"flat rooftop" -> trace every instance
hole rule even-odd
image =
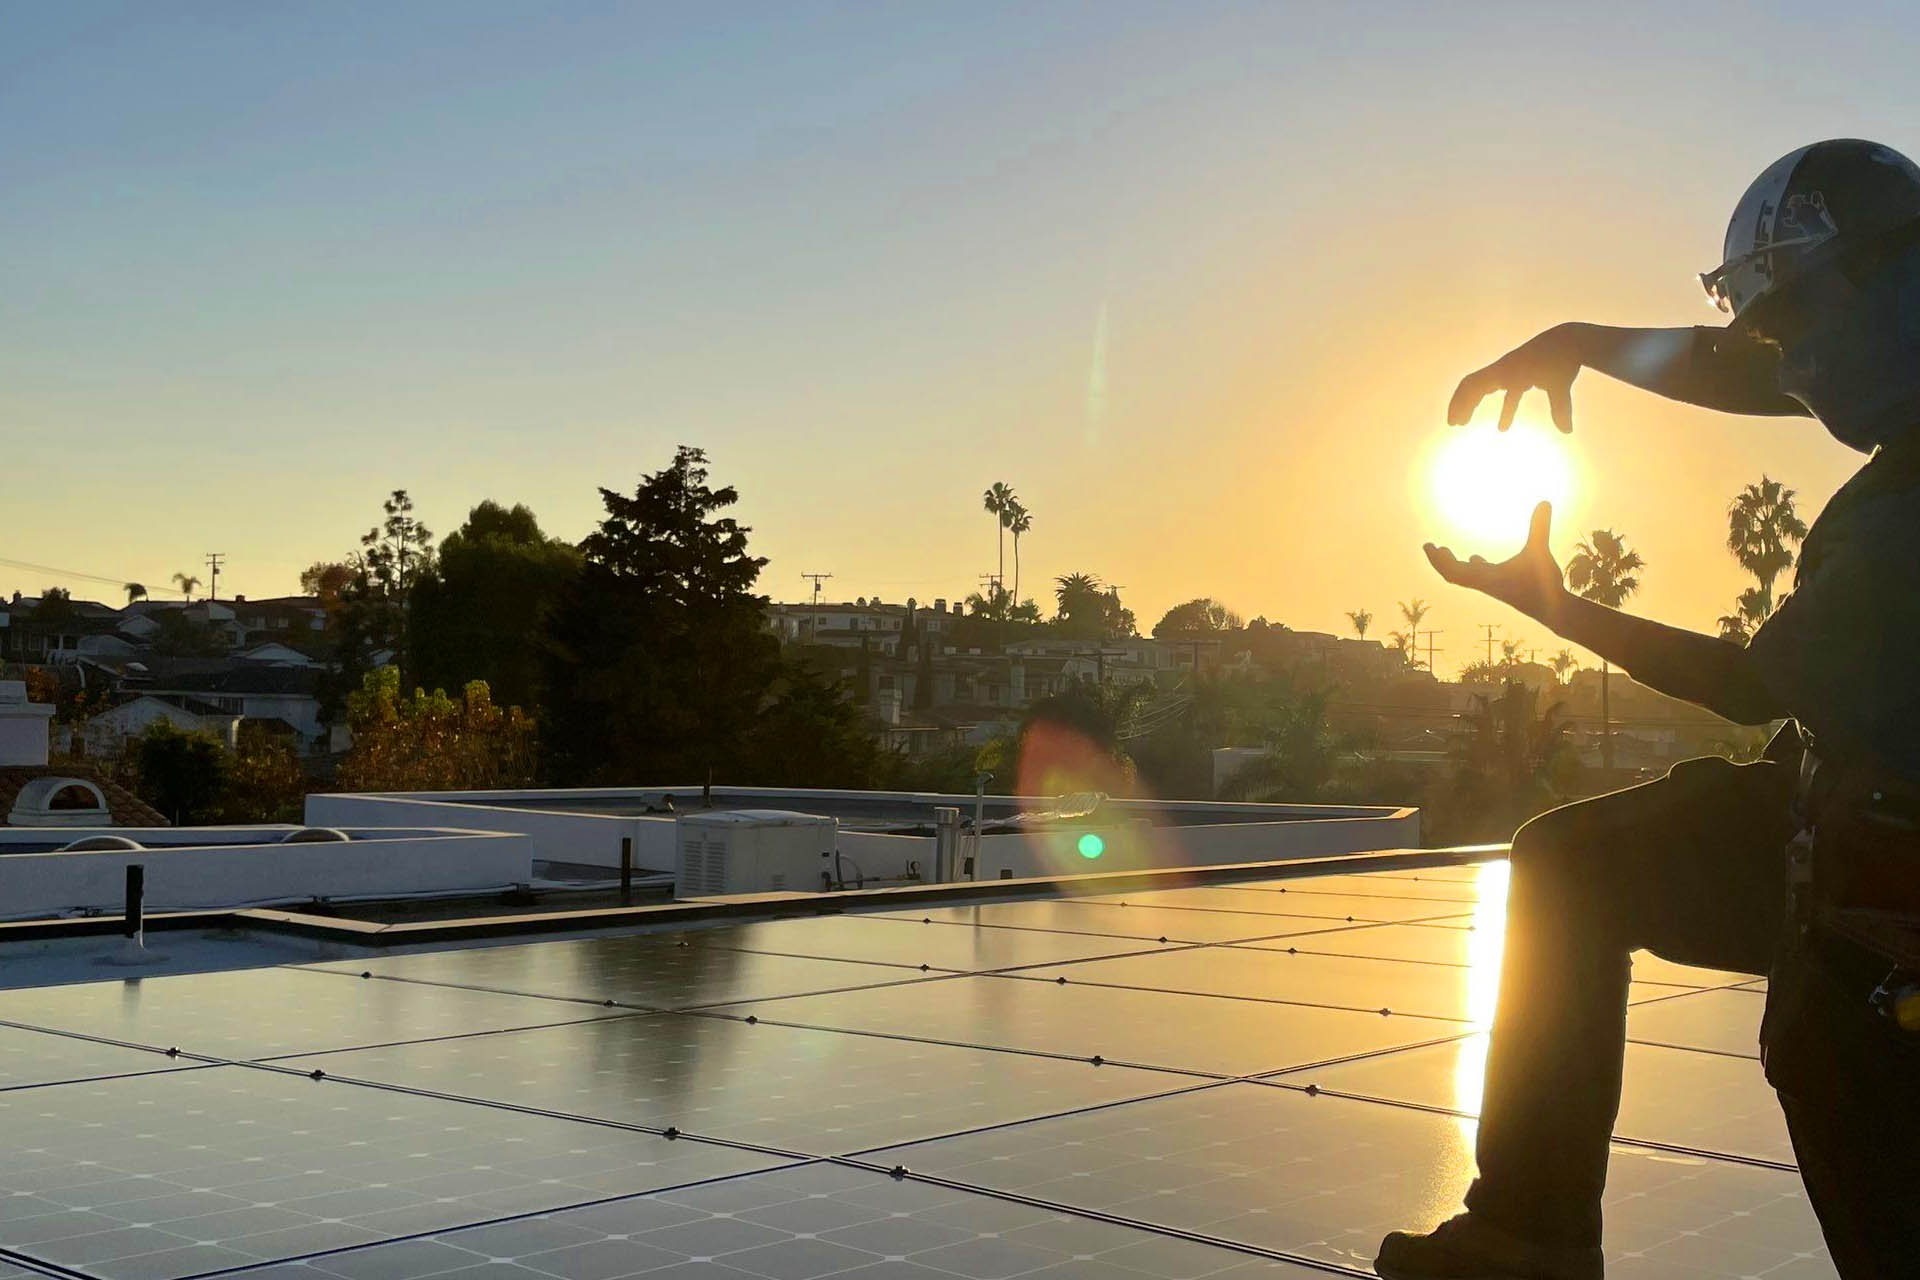
[[[754,1278],[1220,1277],[1362,1275],[1382,1233],[1452,1213],[1469,1179],[1484,1036],[1498,970],[1506,866],[1491,862],[1064,897],[841,899],[879,910],[764,918],[0,991],[0,1280],[29,1275],[145,1280],[230,1274],[296,1280],[429,1276],[609,1279],[616,1276]],[[1626,1080],[1607,1202],[1608,1275],[1615,1280],[1832,1277],[1755,1045],[1763,982],[1637,957]]]

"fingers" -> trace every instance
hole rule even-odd
[[[1543,501],[1536,505],[1531,516],[1527,544],[1527,550],[1546,550],[1548,546],[1552,512],[1550,503]]]
[[[1498,430],[1503,433],[1509,430],[1515,418],[1517,409],[1525,390],[1523,386],[1508,388],[1503,402],[1498,423]]]
[[[1449,403],[1447,414],[1448,424],[1454,426],[1467,425],[1480,402],[1494,387],[1489,375],[1490,366],[1465,376],[1458,385]]]
[[[1451,584],[1480,589],[1490,566],[1478,555],[1463,563],[1450,549],[1427,542],[1422,548],[1430,563],[1443,579]]]
[[[1456,556],[1447,548],[1439,547],[1432,543],[1425,543],[1423,550],[1430,563],[1443,579],[1452,584],[1458,584],[1458,574],[1461,566]]]
[[[1571,382],[1563,384],[1550,382],[1545,388],[1547,393],[1551,418],[1555,426],[1564,434],[1572,434],[1572,411]]]

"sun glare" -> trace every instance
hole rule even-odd
[[[1438,532],[1463,554],[1504,555],[1516,550],[1525,537],[1529,515],[1536,504],[1544,499],[1563,511],[1573,491],[1573,464],[1560,436],[1548,429],[1518,423],[1504,435],[1488,425],[1453,430],[1435,452],[1427,468],[1430,497],[1446,527]]]

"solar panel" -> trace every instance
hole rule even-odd
[[[1381,1233],[1448,1215],[1469,1178],[1485,1020],[1498,974],[1501,870],[1446,867],[1055,900],[1032,899],[766,921],[0,993],[0,1074],[0,1274],[175,1280],[212,1273],[311,1280],[420,1276],[653,1277],[1272,1276],[1363,1274]],[[1610,1277],[1823,1280],[1832,1274],[1753,1046],[1764,995],[1755,979],[1639,957],[1606,1215]]]

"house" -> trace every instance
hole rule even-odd
[[[329,739],[329,728],[322,719],[319,692],[324,670],[314,665],[300,666],[226,659],[172,659],[152,658],[140,663],[138,673],[129,666],[122,686],[128,690],[151,694],[180,706],[184,697],[249,721],[283,722],[306,750],[322,749]]]
[[[0,823],[11,826],[51,827],[80,826],[156,827],[168,825],[165,817],[125,789],[85,766],[68,763],[53,768],[49,756],[50,730],[54,710],[51,706],[29,702],[23,681],[0,681]]]
[[[0,627],[0,659],[33,664],[56,664],[74,661],[83,656],[123,656],[136,651],[136,646],[118,633],[122,614],[117,608],[95,601],[23,596],[17,592],[5,606],[5,622]]]
[[[82,752],[89,757],[109,759],[123,755],[128,742],[137,738],[153,725],[163,721],[184,732],[208,732],[232,749],[237,743],[238,729],[243,717],[202,699],[183,695],[167,697],[146,693],[131,694],[114,705],[90,715],[75,736]]]

